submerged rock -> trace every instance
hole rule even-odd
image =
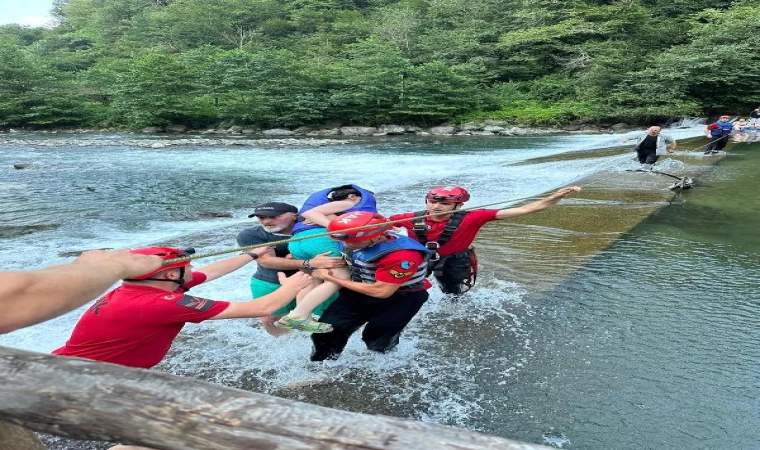
[[[56,229],[60,227],[60,224],[43,224],[41,225],[32,225],[14,226],[10,225],[0,226],[0,238],[12,238],[38,232]]]
[[[193,213],[183,216],[183,220],[198,220],[218,218],[231,218],[234,216],[230,213],[225,212],[205,211],[200,211],[202,212]]]

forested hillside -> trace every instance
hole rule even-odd
[[[59,25],[49,29],[8,25],[0,28],[0,128],[81,126],[137,128],[179,123],[198,128],[222,123],[291,127],[337,121],[348,124],[406,123],[424,125],[489,118],[527,125],[585,122],[644,121],[659,118],[720,112],[744,113],[760,105],[760,8],[753,1],[699,0],[316,0],[57,0],[53,9]]]

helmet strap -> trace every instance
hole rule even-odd
[[[178,268],[180,272],[178,280],[164,279],[155,278],[133,279],[125,279],[125,281],[135,282],[136,281],[155,281],[172,282],[178,284],[178,288],[184,291],[190,290],[184,286],[185,280],[184,281],[185,271],[185,266]]]

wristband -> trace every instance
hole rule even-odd
[[[246,255],[251,257],[253,259],[251,260],[256,260],[259,256],[258,254],[251,252],[245,251],[247,252],[242,252],[241,255]]]
[[[314,267],[310,265],[310,259],[307,259],[303,261],[303,267],[307,269],[313,270],[314,268]]]

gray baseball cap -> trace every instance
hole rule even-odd
[[[255,216],[271,217],[275,217],[287,212],[293,213],[297,213],[298,209],[296,206],[285,203],[277,202],[272,202],[266,203],[254,207],[254,212],[248,215],[249,219]]]

